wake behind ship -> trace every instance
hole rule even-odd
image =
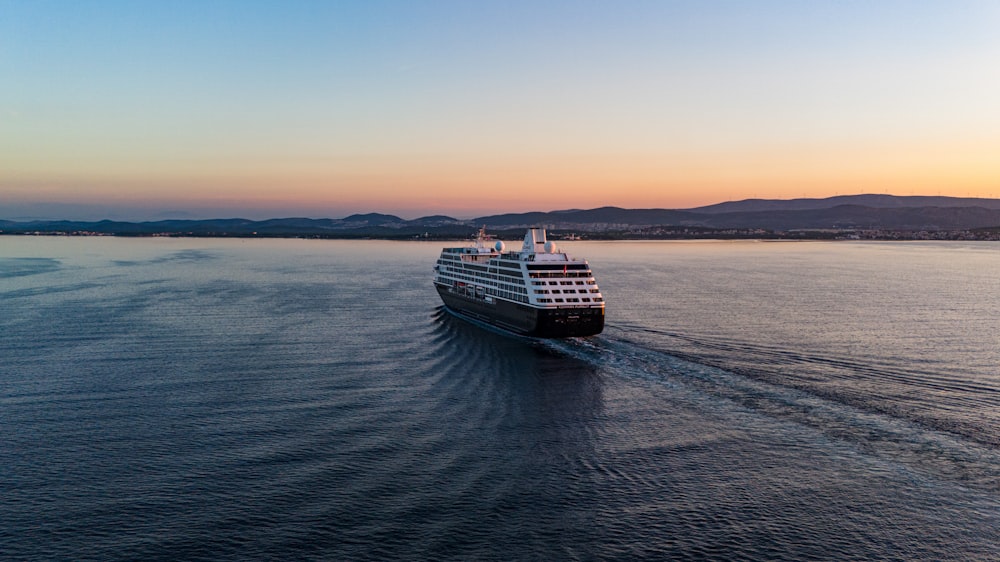
[[[484,229],[480,231],[474,246],[443,249],[435,267],[434,284],[446,307],[457,314],[526,336],[548,338],[588,336],[598,334],[603,330],[605,304],[587,260],[574,259],[558,249],[554,242],[547,240],[544,228],[529,228],[520,251],[505,252],[505,244],[498,240],[494,246],[487,246]]]

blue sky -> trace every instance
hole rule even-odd
[[[180,210],[200,214],[341,216],[355,211],[380,211],[412,216],[437,211],[466,216],[489,212],[598,206],[685,207],[756,196],[780,198],[866,192],[971,195],[999,194],[1000,171],[991,157],[1000,147],[1000,38],[1000,4],[989,2],[258,2],[0,2],[0,185],[0,216],[50,205],[86,205],[90,214]]]

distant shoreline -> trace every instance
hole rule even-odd
[[[468,240],[484,225],[493,236],[511,241],[522,238],[526,226],[545,226],[553,240],[701,240],[705,239],[816,240],[1000,240],[1000,199],[875,195],[871,194],[814,199],[734,201],[688,210],[603,208],[501,214],[462,220],[439,214],[408,220],[381,213],[356,214],[341,218],[286,217],[256,220],[242,218],[176,219],[136,222],[113,220],[0,220],[0,234],[15,235],[47,234],[80,236],[101,235],[137,237],[298,238],[329,239],[430,240]]]
[[[591,232],[584,235],[571,235],[550,231],[548,236],[553,240],[562,242],[609,241],[671,241],[694,240],[748,240],[773,241],[1000,241],[1000,229],[978,229],[954,231],[902,231],[880,230],[805,231],[739,233],[727,232],[705,232],[644,234],[626,231]],[[150,233],[114,233],[83,231],[53,231],[24,231],[20,232],[0,231],[0,236],[49,237],[103,237],[126,238],[201,238],[254,240],[277,239],[330,240],[362,240],[444,242],[467,242],[472,240],[469,236],[411,235],[385,236],[338,234],[287,233],[275,234],[168,232]],[[496,231],[495,238],[506,240],[520,240],[520,235],[506,231]]]

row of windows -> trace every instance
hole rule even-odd
[[[528,302],[528,297],[525,295],[518,294],[502,291],[498,291],[495,296],[509,300],[511,300],[526,303]]]
[[[595,289],[581,289],[578,291],[575,289],[567,289],[563,290],[555,289],[551,290],[545,289],[535,289],[533,294],[572,294],[578,292],[582,294],[591,293],[599,293],[599,289],[593,288]]]
[[[528,274],[532,278],[583,278],[592,277],[592,271],[572,272],[535,272],[533,271]]]
[[[481,277],[465,275],[461,273],[451,271],[443,278],[454,280],[458,280],[471,283],[490,284],[488,281],[483,281]],[[503,289],[516,292],[527,293],[526,288],[502,284],[503,283],[492,283]],[[453,268],[445,268],[449,270]]]
[[[547,263],[545,264],[533,263],[527,265],[529,271],[540,270],[560,270],[558,269],[567,270],[584,270],[588,269],[588,265],[585,263]]]
[[[501,267],[500,267],[496,269],[502,273],[506,273],[519,276],[522,275],[522,271],[519,269],[512,269]]]
[[[487,277],[497,279],[503,280],[521,285],[525,284],[523,277],[516,277],[508,275],[500,274],[498,275],[488,274]]]
[[[487,279],[521,285],[525,284],[524,279],[520,277],[516,277],[505,275],[486,274],[476,275],[475,279]],[[462,268],[454,267],[442,264],[441,270],[454,275],[461,275],[465,270]]]
[[[492,264],[488,267],[481,265],[465,264],[465,267],[484,272],[489,271],[508,275],[519,278],[522,277],[522,270],[518,267],[515,266],[513,269],[505,267],[498,267]]]
[[[484,254],[461,251],[464,249],[455,249],[453,250],[446,250],[439,258],[439,262],[443,260],[452,261],[479,262],[489,261],[492,257],[489,253]]]
[[[464,281],[472,282],[476,281],[476,278],[469,276],[456,273],[451,273],[445,278],[453,280],[456,279]]]
[[[524,285],[524,279],[519,272],[513,275],[506,274],[509,270],[501,269],[499,273],[488,273],[477,277],[502,281],[519,285]],[[597,281],[590,279],[583,280],[582,279],[575,281],[532,281],[531,285],[582,285],[585,283],[588,285],[596,285]],[[454,273],[460,273],[464,270],[470,269],[475,271],[486,272],[486,268],[480,265],[466,264],[462,267],[453,267],[439,260],[439,264],[446,271]],[[554,277],[558,278],[577,277],[587,278],[590,272],[584,273],[561,273],[557,274],[553,273],[548,273],[540,274],[532,273],[531,277],[535,278],[540,277]]]
[[[504,299],[526,303],[529,302],[526,294],[522,294],[521,292],[527,293],[523,288],[513,287],[512,290],[505,290],[487,287],[485,290],[485,294]],[[457,293],[464,294],[470,297],[476,296],[476,290],[473,285],[467,285],[463,287],[453,287],[452,290]],[[483,291],[480,291],[479,297],[483,297]]]
[[[589,302],[603,302],[602,298],[557,298],[539,298],[536,302],[543,303],[553,303],[551,302],[559,303],[568,302],[566,303]]]
[[[585,281],[578,280],[576,281],[559,281],[561,282],[553,281],[532,281],[531,284],[535,286],[554,285],[596,285],[596,281],[592,279]]]

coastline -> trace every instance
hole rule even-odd
[[[580,233],[555,230],[549,230],[551,239],[562,241],[634,241],[657,240],[745,240],[780,241],[1000,241],[1000,228],[992,228],[957,230],[899,230],[877,229],[853,230],[813,230],[769,231],[761,229],[693,229],[681,227],[656,227],[652,229],[635,229]],[[139,232],[109,232],[93,230],[27,230],[9,230],[0,230],[0,236],[46,236],[152,238],[166,237],[173,238],[301,239],[417,241],[469,241],[471,235],[449,234],[437,234],[342,232],[335,233],[289,232],[262,233],[258,232],[205,232],[183,231]],[[518,238],[512,229],[494,230],[495,236],[502,239]]]

